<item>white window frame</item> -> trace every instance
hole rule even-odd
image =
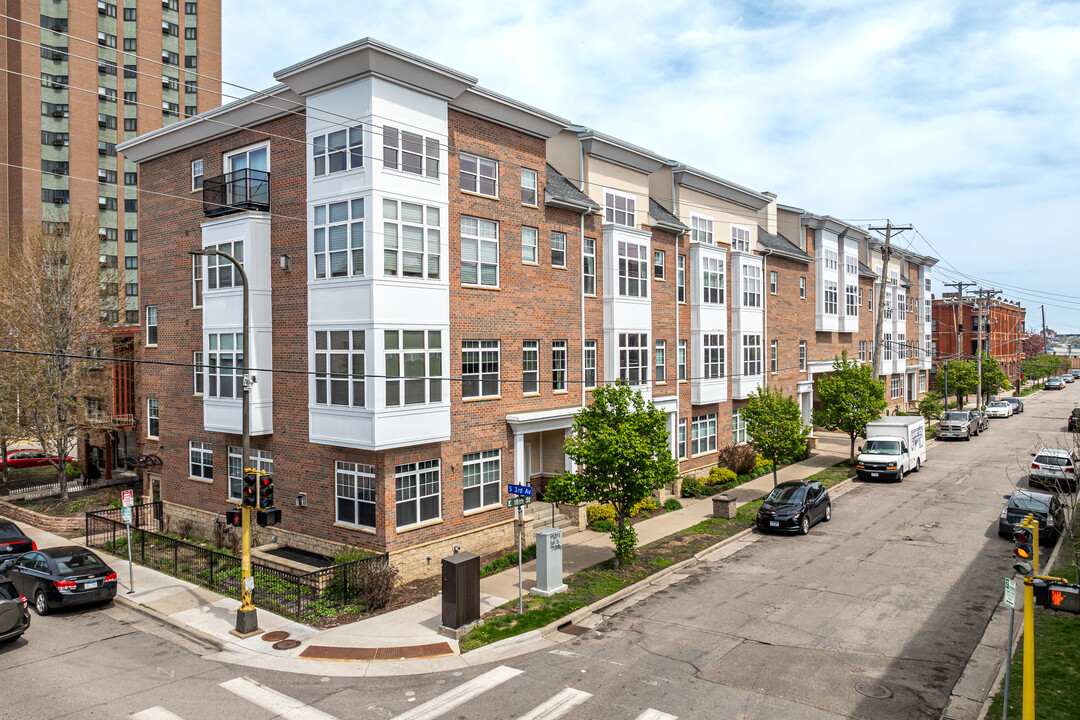
[[[846,288],[845,296],[846,300],[845,313],[847,317],[858,317],[859,313],[859,307],[860,303],[858,297],[858,288],[849,284]]]
[[[191,189],[193,192],[203,190],[204,170],[204,160],[201,158],[192,161],[191,166]]]
[[[242,287],[243,283],[240,271],[232,262],[216,254],[207,254],[205,258],[206,262],[206,285],[204,291],[236,287]],[[225,253],[234,258],[245,271],[247,270],[245,259],[245,244],[242,239],[237,241],[222,243],[206,248],[206,250],[214,250]]]
[[[867,358],[866,359],[867,349],[867,341],[861,340],[859,343],[858,358],[860,362],[865,362]]]
[[[567,340],[554,340],[552,343],[552,390],[555,392],[565,392],[567,389]]]
[[[551,234],[551,262],[553,267],[562,268],[566,268],[567,246],[567,237],[565,233],[554,231]]]
[[[592,296],[596,296],[596,240],[593,238],[584,238],[583,253],[583,264],[582,268],[583,278],[582,283],[584,295]]]
[[[762,280],[760,267],[753,265],[744,264],[741,268],[742,290],[742,307],[761,307],[762,303],[762,297],[761,286]]]
[[[538,171],[527,168],[521,168],[521,204],[533,207],[538,206]]]
[[[604,222],[627,227],[636,227],[636,196],[609,189],[604,187],[603,191],[604,203]]]
[[[500,397],[501,379],[500,375],[501,363],[500,340],[462,340],[462,397],[470,399],[488,399]]]
[[[838,252],[829,248],[822,248],[822,252],[825,270],[838,270]]]
[[[365,203],[362,197],[337,202],[315,205],[313,209],[312,249],[314,258],[312,264],[315,279],[325,279],[365,275]]]
[[[760,334],[744,334],[742,338],[743,372],[744,377],[752,377],[762,374],[762,347]]]
[[[677,347],[677,379],[681,382],[687,381],[687,367],[688,345],[687,340],[679,339]]]
[[[883,338],[882,342],[883,346],[883,359],[890,362],[893,358],[892,333],[883,333]]]
[[[383,141],[383,170],[390,170],[436,180],[439,178],[439,169],[442,144],[438,139],[403,130],[393,126],[384,125],[382,129]],[[405,167],[408,160],[410,167]],[[418,162],[418,168],[414,165]]]
[[[749,252],[751,241],[751,228],[733,224],[730,227],[730,235],[731,247],[733,251],[738,251]]]
[[[472,154],[461,152],[459,156],[459,179],[461,191],[488,197],[497,198],[499,193],[499,161]],[[491,192],[487,192],[487,185],[490,185]]]
[[[585,340],[583,350],[583,383],[585,389],[594,389],[597,384],[597,340]]]
[[[538,264],[538,242],[539,232],[537,228],[526,226],[522,226],[521,231],[522,263],[534,265]]]
[[[207,335],[206,362],[206,396],[224,399],[241,399],[243,391],[243,380],[245,356],[245,348],[243,348],[243,333],[211,333]],[[222,394],[222,386],[227,383],[229,387],[229,394]],[[229,347],[223,347],[222,339],[229,339]],[[231,364],[226,366],[221,363],[227,359]]]
[[[679,418],[677,425],[677,460],[684,460],[687,458],[688,438],[688,424],[686,418]]]
[[[227,467],[229,499],[235,501],[241,500],[243,477],[243,467],[242,448],[235,446],[227,446]],[[265,472],[273,476],[273,452],[263,450],[249,449],[248,468]]]
[[[208,442],[196,441],[189,441],[189,477],[202,480],[213,480],[213,453],[212,444]]]
[[[385,407],[403,407],[439,403],[443,402],[443,381],[442,362],[444,334],[441,330],[425,329],[385,329],[383,333],[385,384]],[[415,393],[417,388],[422,388],[423,400],[409,400],[410,389]],[[422,374],[406,375],[411,364],[415,370],[417,361],[422,364]],[[421,336],[421,344],[415,347],[405,348],[406,340],[415,341],[417,335]]]
[[[499,222],[491,220],[463,215],[461,219],[461,285],[479,287],[499,287]],[[485,269],[494,274],[485,277]]]
[[[335,460],[335,522],[345,525],[370,529],[375,529],[377,521],[377,507],[378,503],[377,484],[374,466]],[[370,506],[372,521],[370,525],[360,521],[361,516],[360,512],[361,506]],[[353,521],[342,518],[342,504],[351,504]]]
[[[383,275],[389,277],[441,279],[441,219],[444,213],[439,207],[406,202],[384,197],[382,204],[383,252]],[[416,271],[415,258],[420,255],[420,270]],[[413,259],[406,269],[406,255]],[[421,247],[416,247],[418,230]],[[406,249],[406,234],[410,240],[410,246]],[[406,220],[406,212],[410,213],[410,219]],[[415,213],[419,209],[419,222]]]
[[[717,413],[710,413],[704,415],[693,417],[691,424],[690,455],[694,457],[707,453],[715,452],[717,448]]]
[[[201,351],[195,351],[193,354],[193,396],[203,396],[205,391],[205,385],[204,364],[203,359],[204,353]]]
[[[441,521],[441,461],[436,459],[399,465],[395,466],[395,527],[399,529]],[[425,516],[422,512],[425,500],[430,501],[433,497],[438,510],[438,514]],[[415,518],[408,522],[401,523],[402,507],[412,505],[415,509]],[[429,507],[427,513],[431,512]]]
[[[466,454],[462,457],[462,495],[463,511],[467,513],[489,509],[501,506],[501,450],[496,449]],[[470,491],[474,491],[477,496],[477,503],[471,506],[469,502]]]
[[[522,390],[524,395],[539,395],[539,340],[523,340],[522,349]]]
[[[314,136],[312,140],[313,177],[320,177],[345,172],[363,167],[364,129],[362,124]]]
[[[332,407],[366,408],[366,334],[365,330],[331,329],[315,331],[312,344],[314,357],[313,388],[312,402],[317,405]],[[335,402],[335,395],[340,400],[342,390],[344,394],[344,402]]]
[[[158,326],[157,305],[147,305],[145,308],[146,332],[146,338],[145,347],[158,347]]]
[[[620,379],[632,386],[646,385],[649,381],[649,350],[648,333],[618,333],[618,363]]]
[[[619,297],[637,297],[648,298],[649,268],[648,248],[646,244],[620,240],[617,244],[617,253],[619,292]]]
[[[203,299],[205,288],[205,284],[203,262],[203,256],[199,255],[192,255],[192,308],[197,309],[203,307]]]
[[[677,303],[686,303],[686,255],[677,255],[677,274],[676,278],[677,296]]]
[[[774,339],[770,341],[770,372],[775,375],[778,371],[778,341]]]
[[[707,380],[723,378],[726,373],[726,336],[722,333],[704,333],[702,337],[703,356],[702,371],[702,377]]]
[[[807,367],[807,341],[802,339],[799,343],[799,371],[805,371]]]
[[[664,250],[656,249],[653,252],[653,276],[655,280],[665,280],[665,274],[666,254]]]
[[[723,305],[725,301],[725,265],[723,259],[715,257],[701,257],[702,283],[702,303]]]
[[[927,389],[927,373],[924,371],[920,371],[918,374],[918,392],[925,393]]]
[[[667,379],[666,372],[666,340],[656,340],[654,343],[654,356],[653,361],[654,373],[653,378],[655,383],[665,383]]]
[[[799,281],[799,296],[801,300],[806,298],[806,276],[800,276]]]
[[[891,399],[898,399],[902,397],[903,393],[903,376],[898,374],[893,374],[891,380]]]
[[[714,245],[713,221],[712,217],[691,213],[691,240],[703,244]]]
[[[156,398],[147,398],[147,439],[160,439],[160,429],[159,400]]]
[[[742,415],[740,410],[734,410],[732,416],[732,445],[745,444],[748,440],[748,436],[746,430],[746,423],[745,419]]]
[[[778,291],[778,277],[776,271],[769,271],[769,291],[771,295],[776,295]]]
[[[838,315],[838,289],[837,282],[832,280],[823,280],[823,312],[827,315]]]

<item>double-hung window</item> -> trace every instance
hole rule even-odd
[[[241,447],[229,446],[227,450],[227,463],[229,499],[237,501],[241,499],[244,463]],[[250,449],[246,467],[273,475],[273,453],[269,451]]]
[[[584,238],[582,278],[583,290],[583,294],[588,295],[596,295],[596,242],[594,238]]]
[[[896,291],[897,320],[906,320],[906,309],[907,305],[905,296],[898,291]]]
[[[743,307],[761,307],[761,268],[753,265],[743,265],[741,269]]]
[[[195,441],[189,441],[189,477],[207,480],[212,480],[213,476],[213,453],[211,443]]]
[[[442,402],[442,334],[440,330],[384,330],[385,393],[387,407]]]
[[[661,383],[666,382],[666,341],[662,340],[655,341],[654,356],[654,382]]]
[[[584,389],[591,389],[596,387],[597,381],[597,341],[593,340],[586,340],[584,344],[583,371]]]
[[[824,314],[831,315],[836,315],[838,312],[838,290],[836,282],[831,280],[824,280],[823,307]]]
[[[778,286],[777,271],[770,271],[769,276],[769,292],[773,295],[777,294]]]
[[[703,362],[702,375],[704,379],[717,379],[723,377],[725,373],[725,335],[716,333],[707,333],[703,336]]]
[[[605,222],[631,227],[635,227],[635,211],[636,199],[630,195],[611,190],[604,189]]]
[[[212,397],[227,398],[240,398],[243,392],[242,377],[244,370],[243,333],[211,333],[208,337],[209,345],[207,356],[208,395]]]
[[[387,169],[392,169],[429,178],[439,178],[440,142],[436,139],[389,126],[383,126],[383,166]]]
[[[499,287],[499,224],[495,221],[472,217],[461,216],[461,275],[463,284]]]
[[[807,366],[807,341],[801,340],[798,347],[799,353],[799,371],[805,371]]]
[[[365,330],[339,330],[323,331],[315,331],[315,404],[360,407],[366,407],[365,376]]]
[[[312,141],[312,154],[314,165],[314,173],[315,177],[363,167],[363,126],[356,126],[351,128],[339,130],[323,135],[315,136]]]
[[[858,263],[856,257],[849,254],[844,254],[845,266],[845,274],[849,279],[856,277],[858,270]]]
[[[147,398],[147,437],[150,439],[159,439],[159,401],[155,398]]]
[[[440,461],[436,459],[395,466],[396,527],[400,528],[441,518],[441,482]]]
[[[891,379],[891,399],[899,399],[902,395],[902,375],[893,375]]]
[[[778,372],[778,340],[770,340],[770,372],[774,374]]]
[[[883,341],[884,361],[890,361],[893,359],[892,333],[883,333]]]
[[[691,456],[717,450],[717,417],[716,412],[704,415],[693,417],[691,425]]]
[[[648,296],[648,259],[646,247],[632,242],[618,241],[619,295],[625,297],[640,297],[644,298]]]
[[[462,191],[470,192],[493,197],[498,197],[498,162],[493,160],[461,152],[459,156],[460,164],[460,183]]]
[[[679,381],[683,381],[687,380],[687,340],[679,340],[677,348],[677,377]]]
[[[204,394],[205,379],[204,370],[204,354],[201,350],[193,353],[193,394],[199,396]]]
[[[316,278],[361,276],[365,273],[364,250],[364,200],[360,198],[349,201],[314,206],[314,262]]]
[[[539,340],[524,340],[522,348],[522,390],[523,394],[535,394],[539,392]]]
[[[239,269],[234,266],[228,259],[215,254],[208,254],[206,258],[207,268],[207,289],[211,290],[219,288],[236,287],[242,287],[242,280]],[[244,241],[239,241],[219,244],[206,249],[209,250],[216,250],[227,254],[234,258],[240,265],[244,267]]]
[[[462,461],[463,483],[463,510],[467,511],[500,505],[501,481],[501,450],[489,450],[464,455]]]
[[[731,225],[731,244],[732,250],[748,252],[750,249],[750,241],[751,237],[749,228],[740,226]]]
[[[335,461],[336,521],[345,524],[368,528],[374,528],[376,524],[376,479],[374,466],[349,462]]]
[[[202,256],[194,255],[192,258],[192,296],[193,308],[199,308],[203,306],[203,295],[204,285]]]
[[[665,279],[665,252],[662,250],[654,250],[653,256],[654,278],[658,280],[662,280]]]
[[[799,279],[799,295],[800,299],[806,299],[806,279],[803,275]]]
[[[677,293],[677,302],[682,303],[686,301],[686,256],[682,255],[677,255],[677,275],[676,279]]]
[[[858,288],[853,285],[846,285],[846,289],[845,296],[846,300],[845,305],[845,314],[849,317],[857,317],[859,308]]]
[[[538,176],[537,171],[531,169],[521,168],[521,203],[527,205],[536,206],[538,202]]]
[[[746,421],[739,410],[735,410],[732,416],[732,427],[733,431],[732,438],[732,443],[735,445],[748,442],[748,438],[746,430]]]
[[[630,333],[619,333],[619,362],[620,378],[632,385],[640,385],[648,382],[648,334]]]
[[[523,226],[521,230],[522,262],[532,264],[538,263],[538,230],[535,228]]]
[[[463,340],[462,345],[462,397],[467,398],[483,398],[498,397],[500,392],[500,342],[496,340]]]
[[[191,169],[192,181],[192,191],[201,190],[203,187],[204,173],[204,163],[203,159],[199,159],[192,161]]]
[[[440,208],[383,198],[383,219],[384,275],[418,278],[436,279],[440,277],[441,229],[441,213]]]
[[[561,232],[552,232],[551,237],[551,262],[553,267],[566,267],[566,234]]]
[[[867,359],[867,341],[859,341],[858,352],[858,358],[860,362],[865,362]]]
[[[724,264],[722,258],[710,257],[702,257],[702,271],[703,275],[702,290],[702,302],[710,304],[724,304]]]
[[[755,376],[762,374],[761,343],[761,335],[755,334],[744,334],[742,338],[743,364],[743,376]]]
[[[157,309],[156,305],[150,305],[145,307],[146,327],[146,346],[158,346],[158,330]]]
[[[695,215],[691,214],[691,241],[712,245],[714,244],[713,225],[713,221],[710,217]]]
[[[555,391],[565,391],[567,388],[567,340],[555,340],[552,344],[552,389]]]
[[[837,251],[827,248],[823,248],[822,251],[824,262],[824,266],[825,270],[834,270],[838,269],[838,255]]]
[[[687,434],[687,418],[679,418],[677,426],[677,459],[681,460],[687,458],[687,443],[688,439]]]

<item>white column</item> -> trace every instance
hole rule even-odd
[[[569,456],[564,453],[564,463],[565,471],[571,473],[576,473],[577,469],[576,463]],[[569,437],[573,431],[573,427],[564,428],[564,438]]]
[[[523,485],[528,484],[529,479],[526,475],[525,467],[526,469],[525,447],[524,434],[520,432],[515,432],[514,439],[514,469],[513,484]]]

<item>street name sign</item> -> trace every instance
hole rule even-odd
[[[531,499],[524,496],[514,496],[506,499],[506,508],[514,508],[524,506],[531,504]]]
[[[508,487],[508,492],[513,495],[528,497],[532,497],[533,493],[533,489],[531,486],[527,486],[510,484]]]

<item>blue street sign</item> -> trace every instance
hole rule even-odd
[[[508,491],[510,494],[528,497],[532,497],[533,491],[531,486],[514,485],[512,484],[508,486]]]

